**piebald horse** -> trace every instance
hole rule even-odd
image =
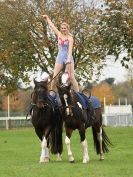
[[[88,127],[92,127],[93,137],[94,141],[94,145],[96,149],[97,154],[100,154],[100,160],[104,160],[104,153],[109,151],[108,147],[111,143],[102,126],[102,115],[101,106],[93,108],[88,97],[85,101],[88,101],[88,108],[84,109],[81,101],[79,97],[79,93],[76,93],[71,87],[71,85],[69,79],[68,73],[64,73],[59,75],[57,83],[57,87],[59,95],[62,105],[61,109],[61,113],[63,118],[65,129],[66,134],[65,141],[67,147],[68,155],[69,162],[74,162],[74,159],[70,144],[71,143],[70,139],[74,130],[77,129],[79,132],[81,143],[83,154],[83,163],[88,163],[90,158],[89,159],[88,149],[88,145],[86,137],[86,130]],[[86,97],[82,93],[82,96]]]

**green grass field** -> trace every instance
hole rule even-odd
[[[87,133],[88,147],[89,145],[90,163],[88,164],[82,164],[82,154],[79,136],[77,131],[74,132],[71,141],[71,145],[74,157],[75,157],[75,164],[70,164],[67,159],[66,147],[64,143],[64,149],[62,157],[64,161],[60,162],[56,162],[56,155],[51,155],[51,159],[50,163],[44,164],[39,164],[39,158],[41,150],[39,140],[36,136],[33,129],[9,130],[11,131],[0,130],[0,177],[133,177],[133,127],[119,128],[112,128],[106,127],[105,130],[111,140],[113,144],[113,147],[110,147],[110,153],[106,154],[104,161],[99,161],[99,156],[97,156],[94,150],[91,129],[88,129]],[[65,135],[63,133],[63,138]]]

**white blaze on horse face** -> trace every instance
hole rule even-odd
[[[37,75],[36,80],[37,82],[46,81],[49,79],[49,74],[46,72],[44,72],[40,75],[41,74]]]
[[[43,72],[41,76],[41,80],[43,81],[47,81],[49,78],[49,74],[47,72]]]
[[[61,78],[61,81],[64,85],[68,86],[68,81],[69,77],[68,73],[64,73]]]
[[[67,99],[68,96],[65,94],[64,93],[64,98],[66,106],[67,107],[68,106]],[[66,108],[66,111],[67,115],[70,115],[70,111],[69,108]]]
[[[78,102],[77,101],[78,106],[82,109],[82,105]]]

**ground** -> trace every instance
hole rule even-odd
[[[70,164],[67,159],[67,156],[65,144],[64,145],[64,149],[62,157],[64,161],[60,162],[56,162],[56,156],[51,154],[51,159],[50,163],[46,164],[39,164],[39,158],[41,150],[39,140],[35,134],[33,128],[27,129],[8,130],[10,131],[0,130],[0,177],[133,177],[133,138],[133,127],[119,128],[115,128],[105,127],[105,130],[114,145],[110,149],[110,153],[106,154],[104,161],[99,161],[93,147],[92,133],[90,129],[87,130],[87,136],[90,158],[90,164],[82,164],[82,154],[79,136],[77,131],[74,132],[71,140],[72,144],[72,149],[75,159],[75,164]],[[62,135],[65,137],[65,134]]]

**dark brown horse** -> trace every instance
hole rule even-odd
[[[95,108],[91,107],[91,103],[89,100],[86,96],[81,94],[81,96],[85,98],[88,103],[87,108],[84,108],[84,107],[81,100],[80,101],[79,93],[76,93],[71,87],[71,85],[68,79],[63,80],[64,76],[64,75],[60,74],[57,84],[58,92],[62,103],[62,107],[61,110],[64,123],[65,127],[66,135],[65,142],[67,147],[68,153],[68,157],[70,162],[74,162],[74,158],[71,149],[70,144],[70,140],[72,133],[75,129],[78,129],[80,136],[81,144],[83,152],[83,163],[85,163],[89,162],[88,147],[86,137],[86,128],[90,127],[91,126],[92,127],[94,143],[96,150],[97,154],[100,154],[100,160],[104,159],[103,153],[108,152],[108,146],[110,143],[110,141],[105,132],[102,126],[102,113],[101,108],[100,106]]]
[[[59,153],[60,155],[62,152],[62,124],[61,115],[59,110],[54,101],[50,96],[48,90],[48,85],[47,87],[48,81],[42,81],[38,82],[34,80],[34,84],[35,84],[34,90],[32,94],[32,107],[31,111],[32,123],[35,129],[35,131],[37,135],[41,141],[41,146],[42,150],[40,158],[40,162],[48,162],[49,160],[49,146],[50,148],[52,153],[55,154]]]

